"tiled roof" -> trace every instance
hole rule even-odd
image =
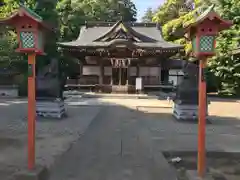
[[[75,47],[106,47],[112,44],[114,42],[110,41],[106,41],[106,42],[96,40],[100,38],[111,32],[112,29],[117,25],[121,23],[129,30],[138,38],[142,41],[138,42],[132,42],[135,46],[139,47],[150,48],[182,48],[182,46],[174,43],[166,42],[163,38],[161,32],[161,30],[156,23],[123,23],[119,21],[120,22],[114,23],[116,24],[110,23],[100,23],[102,22],[96,23],[88,24],[82,27],[80,31],[79,37],[75,40],[71,42],[65,42],[59,43],[60,46]]]

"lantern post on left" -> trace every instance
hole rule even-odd
[[[35,168],[35,133],[36,111],[36,102],[35,98],[36,86],[35,70],[36,58],[37,55],[44,55],[44,36],[49,32],[53,31],[53,28],[44,23],[42,17],[37,14],[22,4],[20,4],[18,10],[9,17],[5,19],[0,19],[0,23],[5,25],[14,27],[17,33],[17,35],[19,46],[16,50],[17,52],[27,54],[28,56],[28,169],[31,170]]]

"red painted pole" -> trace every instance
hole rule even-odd
[[[198,106],[199,108],[198,127],[198,175],[199,177],[203,177],[205,175],[206,167],[206,159],[205,140],[206,122],[206,112],[207,108],[206,97],[206,81],[203,73],[206,66],[207,58],[203,58],[199,60],[199,98],[199,102]]]
[[[35,121],[36,115],[35,104],[36,106],[35,97],[35,60],[36,54],[29,54],[28,57],[28,169],[31,170],[35,167]]]

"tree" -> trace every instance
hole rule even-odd
[[[122,0],[120,4],[118,0],[98,0],[92,1],[94,0],[59,0],[56,9],[59,15],[60,20],[60,24],[61,40],[71,40],[78,37],[80,26],[84,25],[85,21],[101,21],[114,22],[121,19],[121,18],[125,21],[136,21],[136,8],[134,4],[129,0]]]
[[[203,10],[207,8],[210,4],[215,3],[217,12],[224,18],[231,20],[233,20],[234,24],[230,30],[223,31],[217,39],[217,52],[216,56],[209,60],[209,70],[214,73],[220,84],[219,88],[219,92],[235,95],[240,94],[240,89],[239,91],[240,83],[240,62],[238,58],[232,58],[231,51],[232,49],[236,48],[240,40],[240,0],[201,0],[195,1],[195,9],[188,9],[189,5],[187,7],[182,0],[169,0],[159,8],[157,12],[154,16],[153,20],[162,24],[163,26],[163,35],[165,39],[170,41],[177,42],[181,44],[185,45],[186,54],[190,54],[188,53],[191,52],[191,45],[186,39],[182,37],[183,33],[182,32],[185,26],[193,21],[198,14],[199,10]]]
[[[153,10],[151,9],[153,8],[148,8],[145,13],[143,17],[142,18],[142,22],[148,22],[146,23],[151,22],[152,22],[154,14]]]
[[[223,31],[217,39],[217,55],[208,62],[212,72],[221,80],[219,90],[220,93],[230,95],[240,95],[240,61],[239,57],[232,56],[232,50],[239,46],[240,38],[240,2],[237,0],[218,0],[217,9],[222,17],[233,21],[234,24],[229,30]]]
[[[167,0],[163,5],[159,7],[153,18],[153,21],[156,22],[160,23],[163,27],[162,28],[163,37],[168,41],[172,41],[179,44],[185,45],[186,55],[187,53],[188,55],[191,50],[191,44],[187,42],[185,38],[183,37],[183,33],[184,27],[194,21],[195,18],[201,8],[203,8],[202,3],[201,1],[195,1],[195,9],[193,9],[193,5],[191,1],[186,2],[186,0]]]
[[[19,62],[24,64],[24,60],[23,56],[15,52],[15,48],[16,49],[18,44],[16,34],[14,30],[12,28],[4,26],[1,26],[0,29],[0,58],[1,68],[12,68],[16,63],[19,64]],[[8,17],[18,6],[18,1],[16,0],[4,0],[3,2],[3,6],[0,6],[0,19],[2,19]],[[20,66],[19,71],[24,71],[25,69]]]
[[[55,32],[50,34],[51,35],[46,37],[49,37],[46,42],[45,45],[44,49],[47,55],[47,58],[54,57],[58,56],[56,42],[57,44],[58,38],[58,33],[59,35],[58,27],[59,23],[58,22],[58,14],[56,10],[55,10],[57,2],[57,0],[36,0],[34,11],[44,19],[42,20],[49,24],[55,28]],[[45,56],[44,58],[46,58]]]

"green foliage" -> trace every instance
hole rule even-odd
[[[59,0],[56,9],[58,13],[60,21],[60,25],[61,39],[66,41],[75,39],[78,35],[80,26],[84,25],[85,21],[101,21],[114,22],[121,19],[121,16],[124,21],[136,21],[136,8],[134,4],[129,0],[123,0],[123,5],[117,0],[94,0],[96,1],[88,0]]]
[[[163,5],[159,7],[156,13],[153,18],[154,21],[160,23],[162,25],[163,25],[173,20],[185,15],[189,12],[189,7],[185,5],[185,0],[167,0]]]
[[[37,69],[40,69],[50,62],[51,59],[54,58],[59,58],[59,55],[57,51],[57,47],[56,44],[58,40],[58,34],[59,36],[58,28],[57,28],[59,24],[58,21],[58,14],[55,8],[57,4],[57,0],[45,1],[39,1],[35,0],[36,2],[33,10],[40,16],[42,17],[44,21],[52,26],[56,29],[54,33],[53,32],[49,32],[45,35],[46,41],[44,48],[44,52],[46,53],[46,56],[37,56]]]
[[[225,19],[232,20],[234,24],[231,29],[221,32],[217,39],[217,43],[216,56],[209,60],[209,67],[208,71],[209,79],[208,81],[210,84],[217,83],[213,86],[217,86],[220,93],[228,94],[233,95],[240,95],[240,60],[235,56],[233,57],[231,53],[233,49],[240,45],[240,0],[201,0],[195,1],[196,5],[196,10],[190,10],[184,7],[184,1],[180,0],[167,0],[160,8],[159,6],[157,13],[154,15],[153,20],[162,24],[163,35],[165,39],[171,41],[185,45],[186,56],[190,54],[191,50],[192,50],[191,43],[182,38],[184,27],[193,21],[199,9],[204,9],[210,5],[210,4],[214,3],[216,7],[216,11]],[[187,59],[192,60],[190,57]]]
[[[47,42],[45,46],[45,51],[48,56],[37,56],[37,70],[48,63],[50,59],[54,57],[59,59],[61,66],[66,74],[68,74],[75,70],[76,67],[79,67],[76,60],[72,58],[64,56],[57,52],[56,41],[70,41],[76,39],[79,33],[80,27],[87,21],[116,21],[122,19],[125,21],[136,21],[136,8],[131,0],[123,0],[119,2],[118,0],[40,0],[25,0],[24,4],[42,17],[47,22],[56,27],[56,32],[47,36]],[[22,72],[26,71],[26,67],[27,61],[26,57],[21,54],[15,53],[15,50],[17,46],[16,34],[13,30],[4,27],[0,29],[0,61],[5,62],[0,65],[9,66],[17,66],[19,71]],[[9,16],[19,7],[18,3],[22,0],[3,0],[6,5],[0,6],[0,20]]]
[[[219,93],[229,95],[240,95],[240,60],[239,55],[232,55],[232,49],[239,47],[240,37],[240,1],[236,0],[218,0],[217,9],[221,16],[226,19],[233,20],[234,24],[230,29],[222,32],[217,39],[217,55],[210,60],[209,63],[211,70],[217,77],[221,79],[220,87],[219,89]]]
[[[17,44],[16,33],[11,29],[10,29],[7,27],[0,26],[0,60],[1,66],[8,67],[12,65],[14,61],[18,61],[23,59],[22,58],[19,54],[15,53],[15,48],[16,50]],[[3,2],[5,3],[3,7],[2,5],[0,8],[0,19],[2,19],[8,17],[18,6],[17,1],[15,0],[4,0]]]

